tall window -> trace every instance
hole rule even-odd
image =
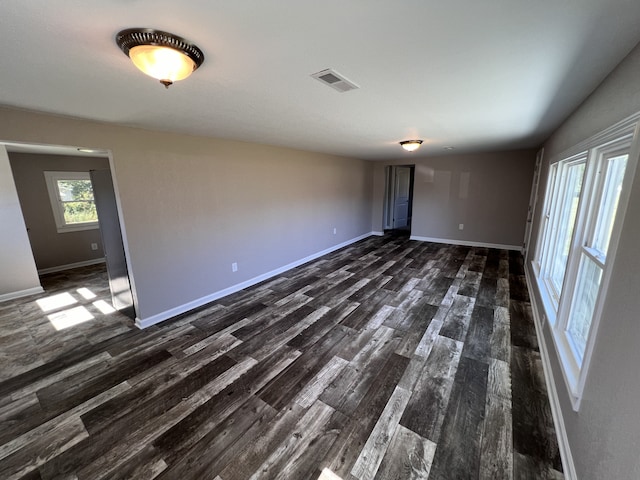
[[[98,228],[98,218],[94,201],[93,190],[90,177],[88,172],[54,172],[48,171],[44,173],[56,225],[59,233]]]
[[[589,210],[584,229],[584,236],[576,253],[579,258],[575,284],[572,293],[571,305],[567,312],[567,333],[577,362],[580,366],[583,361],[590,329],[592,324],[603,273],[607,259],[607,254],[617,210],[628,158],[629,145],[625,142],[617,151],[599,151],[594,161],[596,170],[591,195],[592,206]]]
[[[555,309],[557,309],[562,290],[580,197],[586,164],[586,154],[581,154],[575,158],[567,160],[553,166],[549,208],[546,212],[545,247],[542,251],[541,258],[543,277]]]
[[[534,269],[563,369],[576,409],[579,402],[593,345],[606,288],[607,273],[612,262],[610,247],[619,234],[616,218],[622,207],[626,207],[625,180],[629,165],[629,156],[635,129],[634,123],[602,137],[583,151],[554,163],[550,167],[540,238],[534,262]]]

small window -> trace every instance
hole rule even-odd
[[[91,180],[88,172],[56,172],[46,171],[44,173],[58,233],[92,229],[99,228]]]

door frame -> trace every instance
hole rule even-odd
[[[115,192],[112,175],[110,169],[94,169],[89,172],[94,194],[94,198],[106,264],[113,307],[135,321],[135,307],[133,303],[133,297],[127,263],[124,254],[124,244],[121,231],[119,214],[116,205]]]
[[[399,165],[385,165],[385,191],[383,209],[383,231],[393,230],[393,214],[395,207],[395,173],[397,168],[410,168],[410,179],[409,204],[408,221],[410,231],[412,226],[413,198],[414,190],[415,168],[415,164],[403,164]]]
[[[137,292],[134,276],[131,267],[131,260],[126,230],[123,220],[122,208],[119,190],[117,180],[114,174],[115,169],[112,151],[101,148],[89,148],[85,146],[76,146],[45,144],[38,144],[27,142],[0,140],[0,144],[5,146],[9,154],[13,151],[18,152],[22,151],[27,152],[37,155],[56,155],[92,156],[96,156],[109,159],[109,168],[115,196],[118,217],[124,249],[125,257],[135,312],[139,312]],[[34,262],[33,266],[35,275],[39,276]],[[31,249],[30,239],[27,234],[27,240]],[[19,215],[22,215],[24,222],[24,217],[21,210]],[[15,179],[12,179],[15,185]]]

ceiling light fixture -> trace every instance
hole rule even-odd
[[[422,140],[407,140],[399,142],[402,147],[406,150],[410,152],[412,152],[416,150],[420,147],[423,142]]]
[[[157,79],[167,88],[176,81],[185,79],[204,62],[204,54],[197,46],[178,36],[165,32],[147,28],[135,28],[120,31],[116,36],[116,43],[121,49],[132,61],[136,67],[146,74]]]

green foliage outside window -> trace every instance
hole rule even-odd
[[[93,194],[92,186],[90,180],[58,180],[58,189],[63,207],[65,224],[71,224],[97,222],[98,220]]]

